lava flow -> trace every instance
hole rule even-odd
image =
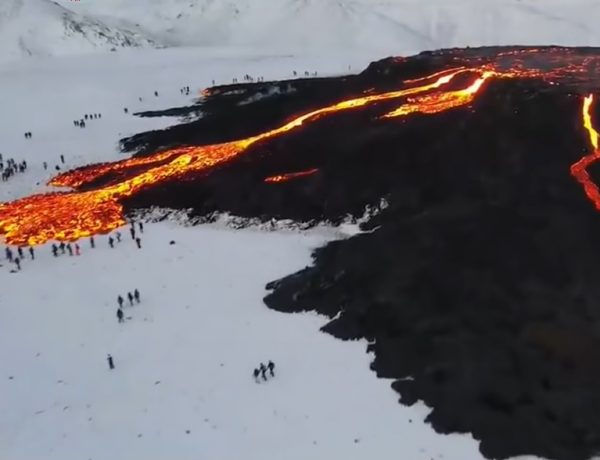
[[[266,178],[263,182],[270,183],[278,183],[288,181],[296,178],[305,177],[313,174],[317,172],[319,168],[313,168],[308,170],[277,175]]]
[[[132,195],[147,187],[187,174],[207,170],[231,159],[258,142],[281,135],[326,115],[364,106],[371,103],[400,98],[436,89],[448,83],[457,75],[467,70],[455,69],[444,72],[435,80],[429,83],[396,91],[350,99],[304,114],[277,128],[245,139],[218,144],[174,149],[159,153],[149,157],[133,158],[110,164],[96,165],[60,175],[50,182],[54,185],[77,187],[91,183],[100,176],[112,172],[123,173],[133,167],[148,167],[145,171],[119,182],[95,190],[37,195],[12,202],[0,204],[0,230],[4,235],[7,243],[18,245],[37,245],[53,239],[71,241],[98,233],[105,233],[124,225],[125,221],[119,200]]]
[[[590,93],[584,100],[582,115],[583,121],[583,125],[589,136],[590,143],[592,147],[592,152],[581,159],[571,166],[571,173],[583,187],[585,192],[588,197],[594,204],[596,209],[600,210],[600,191],[598,187],[591,178],[587,170],[590,165],[600,159],[599,140],[599,134],[593,126],[591,111],[594,103],[594,96]]]
[[[421,78],[403,81],[403,89],[348,99],[301,115],[274,129],[243,139],[211,145],[182,147],[167,150],[145,157],[136,157],[114,163],[93,165],[59,175],[50,181],[51,185],[69,187],[74,191],[31,196],[13,202],[0,204],[0,231],[9,245],[40,244],[52,239],[71,241],[94,234],[109,232],[125,223],[121,200],[145,189],[192,173],[207,172],[243,153],[260,142],[281,136],[306,124],[334,114],[397,99],[402,101],[400,107],[383,115],[380,119],[403,117],[416,113],[433,114],[468,105],[480,94],[485,83],[493,78],[539,78],[551,83],[581,81],[584,75],[593,75],[600,67],[600,57],[576,54],[561,49],[504,52],[482,58],[450,53],[454,66]],[[584,124],[591,136],[594,152],[573,165],[571,172],[583,186],[588,196],[600,210],[600,193],[586,171],[589,164],[598,159],[598,135],[592,126],[590,113],[593,97],[589,96],[584,102]],[[316,169],[268,177],[265,181],[275,183],[312,174]],[[467,80],[464,88],[458,90],[453,80],[460,75]],[[100,179],[104,180],[103,186],[94,186]]]

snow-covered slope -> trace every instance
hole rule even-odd
[[[600,33],[595,25],[600,9],[600,0],[311,0],[84,0],[74,3],[67,0],[59,0],[72,9],[119,19],[152,31],[173,45],[245,45],[292,50],[311,48],[326,49],[348,48],[369,50],[378,57],[384,54],[407,54],[440,47],[512,44],[600,45]]]
[[[371,370],[364,340],[346,344],[318,331],[326,320],[315,315],[287,315],[268,310],[262,302],[266,282],[293,272],[309,263],[309,250],[336,236],[338,230],[322,228],[309,232],[265,232],[254,229],[235,231],[216,225],[187,228],[172,222],[146,224],[139,250],[123,228],[123,241],[111,250],[106,236],[98,237],[93,251],[88,240],[81,240],[82,255],[53,257],[48,245],[36,248],[36,260],[31,260],[26,250],[21,272],[11,273],[14,265],[6,262],[0,246],[0,460],[323,460],[340,459],[481,460],[476,443],[469,435],[438,436],[423,420],[429,411],[421,404],[402,408],[388,380],[379,380]],[[5,159],[28,160],[28,171],[0,183],[0,202],[40,191],[63,153],[67,168],[122,157],[115,147],[120,136],[168,125],[175,119],[140,119],[123,113],[123,105],[134,111],[187,104],[201,84],[229,81],[246,73],[268,79],[290,77],[294,69],[330,74],[366,64],[368,58],[355,55],[286,57],[214,53],[217,57],[199,56],[195,49],[131,50],[109,55],[22,61],[1,68],[0,151]],[[123,324],[116,323],[117,295],[139,288],[143,303],[125,309],[128,320]],[[250,374],[255,366],[272,358],[277,364],[275,379],[257,385]],[[72,119],[100,111],[103,118],[90,121],[84,130],[73,126]],[[117,369],[109,371],[105,354],[113,355]],[[186,98],[178,89],[190,84],[194,93]],[[22,136],[27,129],[34,134],[29,141]],[[51,165],[47,172],[41,165],[46,160]]]
[[[42,56],[85,53],[96,51],[105,51],[125,47],[153,46],[157,43],[140,32],[107,25],[101,21],[67,9],[49,0],[1,0],[0,5],[0,60],[7,60],[27,56]]]
[[[155,44],[169,46],[238,46],[291,52],[328,49],[335,53],[342,48],[367,51],[375,58],[385,55],[406,55],[428,49],[457,46],[531,44],[600,45],[600,34],[594,21],[600,12],[600,0],[391,0],[56,0],[3,0],[0,4],[0,60],[28,55],[57,55],[115,49],[125,46],[143,46]]]

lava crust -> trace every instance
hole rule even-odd
[[[385,199],[389,206],[365,225],[367,232],[316,250],[313,266],[268,285],[267,306],[282,311],[316,310],[332,319],[323,329],[341,339],[367,338],[375,357],[372,367],[380,377],[390,378],[404,405],[422,400],[433,409],[427,420],[441,433],[469,432],[481,441],[480,450],[491,459],[530,454],[558,460],[586,460],[600,451],[600,236],[600,174],[595,92],[600,88],[600,49],[549,48],[488,48],[438,51],[409,58],[390,58],[372,64],[359,75],[340,78],[288,81],[212,88],[192,107],[169,109],[168,113],[203,116],[167,130],[143,133],[122,141],[123,148],[136,154],[117,163],[88,166],[56,176],[50,184],[70,187],[72,192],[33,196],[0,206],[0,231],[11,244],[38,244],[50,240],[70,240],[119,228],[128,212],[154,206],[187,209],[200,217],[224,210],[239,216],[337,222]]]

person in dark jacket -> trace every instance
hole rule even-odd
[[[117,316],[119,324],[124,322],[124,316],[123,312],[121,308],[120,307],[117,311]]]
[[[262,378],[265,382],[267,379],[266,375],[267,367],[263,364],[265,363],[261,363],[260,366],[260,370],[262,377]]]
[[[132,305],[133,307],[133,296],[130,291],[129,293],[128,291],[127,296],[131,307]]]
[[[117,299],[119,306],[119,308],[122,308],[124,300],[122,296],[120,294]]]
[[[271,361],[269,361],[267,365],[267,367],[269,371],[271,376],[274,377],[274,372],[275,364]]]
[[[109,369],[111,369],[111,370],[115,368],[113,359],[111,355],[110,354],[107,356],[108,366],[109,364]]]
[[[140,294],[137,288],[134,290],[134,294],[133,294],[135,299],[138,304],[140,303]]]
[[[259,369],[255,368],[253,372],[253,375],[256,382],[259,383],[259,376],[260,372]]]
[[[35,259],[34,250],[33,246],[30,246],[29,248],[29,252],[32,260],[34,260]]]

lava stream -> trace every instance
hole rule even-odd
[[[508,70],[499,70],[495,64],[481,64],[472,68],[460,67],[439,72],[411,82],[420,84],[399,90],[349,99],[318,109],[297,117],[277,128],[248,138],[218,144],[171,149],[146,157],[136,157],[109,164],[93,165],[59,175],[50,184],[77,188],[110,175],[111,182],[93,190],[37,195],[8,203],[0,203],[0,231],[9,245],[40,244],[52,239],[72,241],[85,236],[108,232],[124,224],[123,210],[120,200],[133,195],[145,188],[192,173],[207,171],[234,158],[258,142],[280,136],[324,116],[389,100],[409,98],[401,107],[384,115],[385,118],[403,117],[414,113],[433,114],[471,104],[480,92],[485,82],[494,77],[499,78],[553,78],[562,73],[565,78],[581,73],[581,64],[567,65],[542,73],[540,69],[530,69],[517,65]],[[594,153],[583,158],[570,169],[599,210],[600,208],[600,193],[586,171],[587,166],[600,157],[598,150],[598,134],[592,126],[590,113],[593,97],[589,95],[584,104],[584,122],[594,148]],[[458,74],[475,74],[477,78],[465,88],[457,90],[443,90]],[[312,170],[266,178],[267,182],[279,182],[304,175],[313,174]]]
[[[313,174],[317,172],[319,168],[314,168],[308,170],[277,175],[266,178],[263,182],[270,183],[278,183],[288,181],[297,178],[308,176]]]
[[[493,76],[503,76],[493,71],[484,71],[481,76],[474,81],[470,86],[465,89],[446,92],[428,94],[413,99],[409,99],[408,103],[403,105],[399,108],[384,115],[383,118],[392,118],[406,115],[417,112],[427,114],[433,114],[445,111],[472,103],[485,82]]]
[[[583,125],[588,134],[593,151],[571,166],[571,173],[575,178],[583,187],[585,192],[588,197],[594,204],[596,209],[600,210],[600,191],[598,187],[591,178],[587,170],[590,165],[600,159],[599,140],[599,134],[593,126],[591,113],[593,108],[594,98],[593,94],[589,94],[584,100],[582,113]]]
[[[314,121],[325,115],[365,106],[371,103],[400,98],[436,89],[448,83],[457,75],[467,70],[459,69],[444,72],[436,79],[429,83],[396,91],[350,99],[302,115],[275,129],[245,139],[218,144],[169,150],[147,157],[129,159],[109,164],[94,165],[57,176],[50,184],[75,187],[91,183],[96,179],[111,172],[123,174],[134,168],[145,166],[146,170],[118,183],[89,191],[37,195],[8,203],[0,203],[0,231],[4,234],[7,244],[28,245],[42,244],[51,239],[72,241],[84,236],[108,232],[124,224],[121,205],[118,200],[132,195],[149,186],[191,173],[209,169],[233,158],[257,142],[278,136],[302,126],[306,121]]]

